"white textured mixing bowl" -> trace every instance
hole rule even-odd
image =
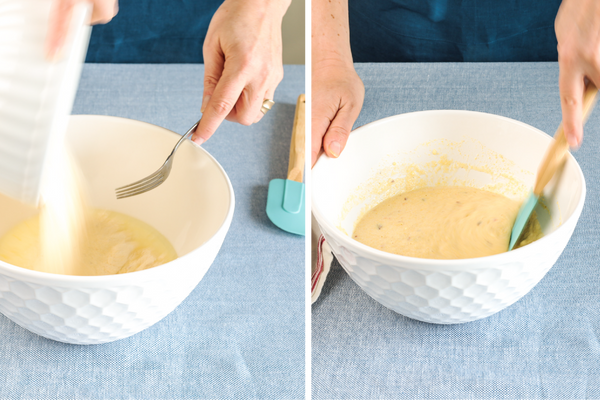
[[[160,127],[137,121],[107,116],[72,116],[66,137],[90,187],[92,206],[116,211],[133,216],[151,225],[163,234],[173,245],[179,257],[172,262],[147,270],[117,275],[83,277],[51,274],[27,270],[0,261],[0,312],[21,326],[44,337],[63,342],[78,344],[95,344],[109,342],[130,336],[152,325],[164,317],[183,301],[200,281],[216,257],[231,223],[234,209],[234,193],[228,177],[216,160],[200,147],[189,141],[184,142],[177,152],[170,176],[163,185],[145,194],[116,201],[115,188],[135,181],[155,171],[164,161],[179,138],[177,134]],[[0,236],[21,221],[35,214],[35,210],[0,194]]]
[[[350,236],[357,220],[365,209],[379,201],[392,179],[403,181],[411,177],[396,173],[401,164],[408,162],[423,168],[447,150],[453,160],[482,167],[477,171],[467,173],[463,167],[449,171],[462,179],[468,178],[473,186],[480,187],[504,180],[504,189],[511,189],[505,178],[509,177],[522,183],[521,187],[531,187],[539,164],[552,138],[527,124],[495,115],[465,111],[443,111],[419,112],[395,116],[374,122],[357,129],[352,133],[342,154],[338,159],[320,158],[312,171],[312,210],[321,230],[343,268],[364,291],[381,304],[405,316],[426,322],[448,324],[469,322],[489,316],[514,303],[534,287],[554,264],[569,241],[582,210],[586,192],[584,177],[574,158],[569,154],[562,173],[551,181],[544,193],[547,209],[537,208],[545,236],[536,242],[510,252],[479,258],[459,260],[429,260],[396,255],[377,250],[353,240]],[[429,168],[433,175],[443,175],[449,172],[444,168]],[[512,197],[524,197],[525,192],[513,189]],[[454,147],[444,148],[444,141],[452,142]],[[380,188],[370,195],[369,188]]]

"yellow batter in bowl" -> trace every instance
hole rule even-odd
[[[41,258],[40,217],[36,216],[17,225],[0,239],[0,260],[27,269],[73,275],[107,275],[138,271],[154,267],[176,259],[177,255],[171,243],[159,232],[149,225],[133,217],[112,211],[92,209],[88,211],[77,257],[73,270],[65,270],[63,265],[52,265],[50,271]]]
[[[435,259],[458,259],[482,257],[507,252],[512,228],[520,206],[517,201],[512,200],[505,196],[484,190],[470,187],[426,187],[392,197],[382,202],[366,213],[357,224],[352,237],[356,240],[369,246],[386,252],[413,257]],[[529,243],[542,237],[542,230],[535,214],[526,229],[521,245]]]

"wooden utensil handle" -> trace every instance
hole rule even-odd
[[[562,121],[554,136],[554,140],[549,147],[539,168],[533,192],[538,197],[542,194],[543,190],[546,185],[554,175],[557,170],[564,162],[569,146],[565,136]],[[598,90],[590,81],[584,95],[582,116],[584,124],[593,108]]]
[[[298,98],[297,102],[292,135],[290,148],[289,163],[287,179],[302,183],[303,181],[303,176],[305,160],[305,95],[301,94]]]

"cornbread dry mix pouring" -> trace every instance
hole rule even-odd
[[[22,202],[34,204],[41,193],[40,214],[15,226],[0,239],[0,260],[21,267],[51,273],[75,275],[100,275],[120,273],[149,268],[177,258],[172,245],[155,229],[135,219],[118,213],[90,209],[85,199],[82,179],[65,148],[64,137],[90,35],[89,19],[92,9],[91,4],[81,2],[73,7],[61,51],[51,61],[42,57],[51,11],[51,2],[44,1],[34,6],[11,6],[16,24],[9,24],[10,36],[5,44],[12,50],[2,56],[11,67],[3,80],[9,83],[2,99],[7,104],[14,100],[16,117],[8,129],[0,129],[1,152],[5,160],[11,159],[10,169],[2,170],[8,177],[2,181],[4,194]],[[26,114],[31,118],[20,118]]]
[[[71,275],[106,275],[137,271],[157,266],[176,259],[177,255],[171,243],[154,228],[137,219],[117,212],[90,208],[86,200],[83,179],[71,157],[63,146],[59,146],[50,153],[43,180],[40,213],[14,227],[0,239],[0,260],[25,268],[44,272]]]

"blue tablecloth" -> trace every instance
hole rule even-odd
[[[226,122],[204,146],[222,165],[230,177],[236,196],[236,208],[232,224],[219,255],[204,278],[187,299],[161,322],[132,337],[108,344],[92,346],[67,345],[42,338],[22,328],[0,314],[0,399],[295,399],[304,397],[305,318],[304,283],[304,238],[278,230],[267,218],[265,208],[269,180],[286,176],[291,132],[297,95],[304,92],[304,67],[286,66],[284,79],[275,95],[276,105],[259,123],[248,127]],[[143,120],[183,134],[199,117],[203,76],[203,65],[101,65],[87,64],[84,68],[73,114],[104,114]]]
[[[574,154],[584,173],[587,185],[587,198],[580,220],[569,244],[555,265],[538,285],[518,302],[497,314],[479,321],[458,325],[436,325],[415,321],[390,311],[365,294],[335,261],[320,298],[312,307],[312,399],[536,399],[541,398],[564,399],[600,398],[600,157],[600,110],[596,110],[587,123],[582,148]],[[504,63],[466,64],[357,64],[356,68],[366,87],[365,104],[356,126],[395,114],[432,109],[463,109],[494,113],[522,121],[550,134],[554,133],[561,120],[558,86],[558,67],[556,63]]]

